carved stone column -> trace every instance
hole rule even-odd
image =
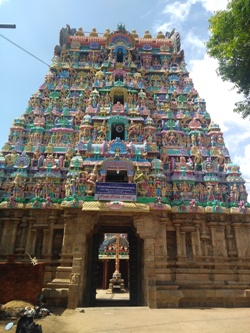
[[[9,218],[3,218],[2,217],[1,222],[3,226],[2,237],[0,241],[0,254],[3,255],[7,255],[8,253],[7,244],[9,241],[10,234],[11,230],[11,224]]]
[[[186,249],[186,232],[182,230],[180,231],[181,237],[181,244],[182,242],[181,247],[181,252],[182,256],[186,257],[187,256]]]
[[[176,233],[177,249],[177,257],[179,257],[183,255],[183,251],[182,238],[181,234],[180,229],[181,224],[175,223],[174,224],[176,229]]]
[[[241,232],[242,223],[233,223],[232,225],[234,230],[236,243],[237,250],[238,254],[238,257],[243,257],[244,255],[244,249],[242,245]]]
[[[157,256],[159,260],[161,256],[162,258],[162,260],[166,260],[167,252],[167,243],[166,230],[166,226],[168,219],[164,217],[159,217],[161,218],[158,218],[159,223],[156,230],[155,237],[157,240],[156,244],[155,245],[155,250],[156,256]]]
[[[196,251],[195,255],[200,256],[202,255],[201,244],[200,226],[201,225],[197,223],[195,224],[196,236],[197,252]]]
[[[152,215],[148,215],[143,217],[139,216],[134,218],[134,224],[140,237],[144,240],[144,287],[143,289],[145,293],[144,297],[146,304],[151,308],[157,308],[157,295],[156,286],[155,263],[155,242],[156,220]]]
[[[12,224],[13,226],[11,238],[9,244],[9,253],[14,253],[15,248],[15,244],[17,231],[17,227],[21,220],[20,218],[14,218],[16,219],[12,219]]]
[[[49,251],[48,247],[49,243],[49,242],[51,231],[49,228],[44,228],[43,231],[43,240],[42,253],[43,257],[48,257]]]
[[[33,217],[31,219],[30,216],[27,220],[28,226],[27,237],[25,249],[25,253],[29,253],[30,254],[34,252],[33,244],[34,238],[32,237],[33,233],[32,230],[34,221],[35,221]]]
[[[74,221],[74,230],[75,234],[74,238],[73,255],[73,261],[72,266],[71,279],[69,287],[68,304],[68,308],[75,308],[82,303],[83,295],[83,291],[86,286],[87,282],[87,262],[88,258],[87,247],[87,239],[91,234],[93,232],[95,223],[98,219],[97,215],[93,217],[92,215],[84,214],[79,214]]]
[[[228,247],[227,249],[229,258],[230,257],[235,257],[239,254],[238,253],[236,249],[236,243],[233,229],[230,223],[229,222],[226,226],[226,239]]]
[[[213,256],[217,256],[217,248],[216,233],[216,223],[208,223],[210,229],[211,235],[212,246]]]
[[[73,249],[74,243],[74,238],[76,230],[76,227],[74,226],[75,222],[74,215],[67,213],[66,212],[63,216],[64,220],[64,233],[62,247],[61,257],[60,262],[61,266],[71,266],[72,264]]]

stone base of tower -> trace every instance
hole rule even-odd
[[[224,289],[222,287],[215,290],[211,289],[198,289],[176,290],[161,288],[157,291],[157,308],[171,308],[204,307],[249,307],[250,303],[250,296],[246,297],[245,293],[241,290],[232,290]]]
[[[122,278],[129,280],[130,306],[147,306],[151,308],[169,308],[217,306],[224,307],[250,306],[250,249],[249,245],[250,233],[250,215],[172,213],[157,211],[144,211],[142,206],[135,206],[134,210],[105,211],[97,210],[92,202],[91,211],[84,211],[80,209],[56,210],[17,210],[6,209],[1,211],[1,225],[0,260],[4,262],[10,254],[15,260],[27,264],[30,260],[27,253],[45,263],[45,270],[43,292],[50,304],[72,308],[83,306],[96,306],[96,291],[105,273],[99,269],[101,264],[98,254],[99,248],[105,233],[128,233],[129,253],[127,276],[122,273]],[[111,271],[111,276],[107,276],[107,282],[113,276]],[[60,250],[60,254],[56,257],[55,252]],[[58,246],[58,238],[61,242],[61,247]]]

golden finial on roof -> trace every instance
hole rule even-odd
[[[139,38],[139,37],[135,29],[133,29],[131,34],[132,34],[134,38]]]
[[[165,38],[164,34],[160,31],[159,31],[156,37],[158,39],[164,39]]]
[[[107,28],[103,36],[105,38],[107,38],[110,33],[110,29],[108,28]]]
[[[84,33],[82,27],[80,27],[76,33],[75,35],[78,36],[84,36]]]
[[[89,36],[92,37],[98,37],[98,35],[96,31],[96,28],[93,28],[92,31],[91,31]]]
[[[147,29],[144,34],[143,38],[152,38],[152,36]]]

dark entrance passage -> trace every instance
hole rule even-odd
[[[88,277],[88,281],[85,300],[88,300],[86,306],[136,306],[142,304],[142,292],[141,288],[142,284],[142,241],[136,236],[132,227],[99,227],[93,236],[90,241],[90,247]],[[109,249],[111,256],[105,259],[106,254],[104,250],[105,238],[107,234],[119,235],[119,250],[121,251],[118,270],[121,275],[122,283],[117,283],[113,278],[117,268],[117,264],[114,249],[112,247],[115,243],[111,244]],[[129,251],[126,251],[126,246],[129,246]],[[112,258],[112,252],[113,250],[113,258]]]
[[[118,170],[107,170],[106,181],[107,182],[118,182],[127,183],[128,181],[127,170],[122,170],[116,169]]]

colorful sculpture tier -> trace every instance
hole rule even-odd
[[[148,32],[140,39],[135,31],[128,32],[124,25],[120,24],[115,31],[98,34],[95,29],[86,37],[82,29],[63,28],[60,33],[60,44],[55,47],[51,68],[37,92],[31,96],[27,108],[22,116],[14,120],[8,140],[2,149],[0,160],[1,183],[0,196],[2,208],[14,208],[18,207],[43,208],[80,207],[85,200],[95,200],[96,183],[121,183],[136,184],[136,201],[150,204],[153,209],[170,207],[179,211],[199,209],[209,209],[215,212],[229,210],[243,213],[248,211],[247,194],[239,166],[231,161],[220,127],[211,121],[204,99],[200,98],[187,71],[183,52],[180,48],[180,34],[173,32],[165,36],[160,32],[155,39]]]

